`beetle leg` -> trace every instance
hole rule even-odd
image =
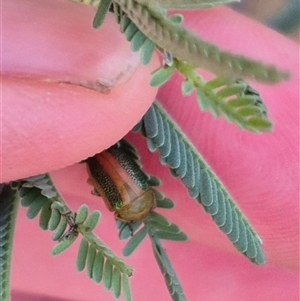
[[[126,224],[128,227],[130,231],[131,237],[133,236],[133,231],[132,224],[135,222],[132,221]]]
[[[94,188],[91,192],[91,194],[97,196],[101,197],[100,193],[95,189]]]
[[[124,223],[124,225],[120,231],[124,231],[123,230],[126,226],[128,227],[130,231],[130,235],[133,236],[134,232],[132,226],[133,223],[134,225],[135,221],[130,221],[128,222],[127,220],[120,218],[116,213],[115,216],[116,220],[118,220]]]

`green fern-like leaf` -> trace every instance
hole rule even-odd
[[[94,21],[94,26],[97,27],[102,23],[110,5],[117,18],[117,22],[121,25],[121,31],[126,33],[127,40],[131,42],[133,51],[142,50],[142,61],[145,65],[150,62],[155,47],[161,51],[165,50],[172,54],[177,59],[187,62],[195,67],[201,67],[211,71],[216,74],[223,77],[251,77],[263,82],[277,82],[287,78],[289,74],[277,70],[274,66],[268,66],[264,65],[260,62],[248,59],[242,56],[220,51],[217,47],[202,40],[185,29],[181,25],[181,21],[177,22],[178,18],[168,18],[161,8],[172,9],[185,9],[206,8],[229,3],[235,0],[222,0],[200,1],[193,0],[187,1],[175,0],[177,1],[160,1],[156,0],[152,1],[138,0],[114,0],[111,6],[111,0],[100,1],[100,6],[97,1],[87,0],[72,0],[96,6],[99,5]]]
[[[19,201],[17,191],[13,185],[5,184],[0,184],[0,300],[10,301],[10,281],[11,261],[13,242],[13,238],[16,218]]]
[[[201,89],[203,94],[202,97],[206,98],[206,100],[200,100],[200,105],[205,101],[209,101],[210,105],[205,104],[206,109],[208,107],[217,115],[223,114],[227,120],[235,123],[243,129],[246,129],[258,133],[271,131],[272,127],[272,124],[267,115],[267,110],[258,92],[256,91],[244,82],[240,80],[228,84],[227,82],[219,78],[217,78],[205,84]]]
[[[133,270],[130,268],[111,251],[98,237],[94,235],[92,231],[99,221],[100,216],[98,211],[94,211],[89,215],[85,205],[79,209],[75,221],[81,222],[77,224],[79,234],[83,235],[78,254],[77,261],[77,271],[83,271],[86,267],[88,277],[92,279],[97,283],[100,283],[103,279],[103,285],[107,290],[111,290],[115,297],[119,297],[121,293],[122,282],[125,290],[124,281],[128,284],[128,280],[126,277],[132,276]],[[123,293],[126,301],[126,295],[128,292],[123,290]]]
[[[226,78],[237,77],[251,77],[263,82],[277,82],[287,78],[287,74],[283,72],[279,72],[274,66],[266,66],[259,62],[240,56],[234,55],[228,52],[222,52],[217,47],[202,40],[179,25],[173,22],[157,7],[149,7],[141,4],[133,0],[115,0],[114,2],[118,4],[122,10],[127,16],[146,37],[154,42],[159,49],[163,49],[173,54],[176,59],[187,62],[195,67],[201,67],[210,71],[218,75]]]
[[[272,131],[272,124],[267,115],[267,109],[262,100],[258,92],[251,87],[245,82],[241,80],[229,81],[223,78],[216,78],[206,83],[192,66],[184,62],[179,61],[175,59],[172,67],[163,67],[154,73],[151,82],[152,86],[161,86],[167,82],[176,69],[182,74],[185,79],[182,85],[182,94],[188,96],[195,90],[200,107],[204,111],[210,111],[215,117],[224,116],[227,120],[236,124],[241,128],[257,133]]]
[[[152,152],[154,147],[159,150],[160,156],[163,163],[169,166],[173,175],[181,178],[182,182],[187,188],[191,197],[197,200],[198,203],[202,205],[207,213],[210,214],[213,220],[217,225],[228,237],[239,251],[256,264],[263,264],[265,260],[259,237],[251,226],[221,182],[184,134],[159,103],[155,102],[143,118],[142,131],[147,140],[151,142],[152,148]]]
[[[119,297],[121,294],[121,288],[123,284],[123,293],[125,300],[131,300],[127,297],[129,288],[128,277],[132,275],[133,271],[132,269],[126,266],[124,262],[116,257],[105,245],[104,243],[91,232],[85,233],[84,230],[79,227],[79,231],[82,231],[84,237],[81,242],[77,259],[77,271],[83,271],[86,267],[88,277],[92,279],[97,283],[103,282],[104,287],[108,290],[112,290],[115,297]]]
[[[72,214],[70,210],[59,195],[54,187],[50,178],[48,175],[40,175],[22,180],[22,186],[19,191],[19,194],[21,198],[21,204],[26,207],[28,207],[27,216],[30,219],[35,219],[39,214],[39,222],[41,229],[54,231],[53,240],[59,240],[63,236],[68,224],[68,220]],[[67,244],[66,241],[62,246]]]
[[[187,300],[185,296],[180,283],[175,272],[167,255],[167,254],[161,244],[160,240],[158,239],[154,236],[149,236],[151,237],[153,252],[155,256],[156,260],[165,279],[166,286],[167,286],[171,297],[173,301],[183,301]]]
[[[79,208],[78,213],[74,214],[67,205],[56,190],[48,174],[30,178],[21,181],[22,186],[19,192],[21,199],[21,203],[28,208],[28,217],[33,219],[40,215],[40,226],[44,229],[48,229],[54,231],[53,240],[60,242],[52,249],[52,255],[59,255],[70,247],[75,241],[80,233],[83,237],[79,250],[77,260],[77,268],[80,272],[86,268],[88,277],[92,279],[97,283],[104,279],[103,285],[107,289],[111,289],[114,296],[119,297],[121,293],[121,284],[125,281],[127,286],[123,296],[128,295],[129,285],[127,277],[132,276],[132,269],[129,267],[110,250],[93,232],[100,219],[100,211],[94,211],[90,214],[87,206],[83,205]],[[129,146],[124,142],[124,144],[129,151]]]

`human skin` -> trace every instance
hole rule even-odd
[[[273,64],[290,72],[291,78],[287,82],[269,86],[250,82],[260,92],[267,105],[270,117],[274,122],[273,133],[257,135],[243,131],[221,119],[216,120],[208,113],[200,113],[194,96],[184,99],[180,94],[181,77],[175,77],[158,92],[157,98],[181,127],[221,179],[264,241],[267,263],[264,267],[254,266],[231,246],[224,234],[220,232],[195,201],[191,200],[179,181],[172,178],[168,170],[160,165],[158,155],[150,155],[141,136],[130,134],[126,137],[135,144],[142,156],[143,165],[149,173],[158,176],[163,182],[162,192],[176,202],[176,209],[162,212],[189,235],[189,243],[163,242],[185,290],[188,300],[296,300],[298,296],[298,123],[298,92],[299,78],[298,45],[270,30],[225,8],[217,8],[198,12],[185,12],[185,25],[206,40],[216,43],[222,48]],[[120,256],[124,243],[118,240],[113,215],[109,213],[100,199],[90,194],[91,187],[86,184],[87,174],[84,166],[75,163],[105,149],[124,136],[143,115],[154,99],[156,90],[149,87],[150,72],[159,66],[155,59],[149,67],[138,66],[139,55],[132,54],[111,15],[101,31],[93,31],[90,24],[94,9],[65,1],[8,1],[3,1],[2,99],[2,157],[1,182],[13,180],[49,171],[67,202],[75,211],[83,202],[103,213],[97,234]],[[69,300],[113,300],[111,294],[95,284],[84,275],[75,272],[76,245],[56,259],[48,255],[54,245],[50,233],[42,233],[36,222],[28,222],[22,208],[18,217],[13,262],[12,278],[13,300]],[[161,275],[153,258],[150,243],[146,240],[127,262],[136,269],[131,285],[135,300],[170,300]],[[109,95],[90,88],[100,88],[112,84]],[[88,89],[78,84],[87,84]]]

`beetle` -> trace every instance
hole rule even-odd
[[[104,151],[86,160],[87,165],[87,169],[89,176],[88,183],[94,187],[95,194],[99,195],[103,198],[108,209],[115,213],[115,218],[128,224],[135,222],[142,221],[146,219],[151,211],[156,207],[156,198],[153,190],[148,183],[149,177],[141,170],[135,150],[127,141],[121,139],[121,141]]]

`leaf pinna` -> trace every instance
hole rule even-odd
[[[178,279],[176,274],[166,253],[166,252],[162,246],[160,240],[156,238],[153,236],[151,239],[153,251],[154,254],[157,262],[163,275],[171,297],[173,301],[185,301],[187,300],[185,296],[179,280]]]
[[[86,268],[88,276],[98,283],[103,279],[105,288],[111,290],[115,297],[120,297],[123,288],[123,293],[126,301],[130,301],[130,290],[128,277],[132,276],[133,270],[129,267],[110,250],[93,232],[100,219],[100,211],[95,211],[90,214],[87,205],[82,205],[79,209],[77,213],[73,213],[58,193],[48,175],[42,175],[22,180],[19,183],[20,188],[19,193],[22,205],[28,207],[28,217],[32,219],[36,217],[40,214],[40,225],[43,230],[47,229],[54,231],[53,240],[59,241],[52,251],[52,255],[58,255],[68,249],[76,240],[81,235],[82,239],[77,258],[77,268],[80,272]],[[47,214],[44,213],[47,208]]]
[[[266,66],[257,61],[251,60],[239,55],[234,55],[228,52],[222,52],[215,46],[202,40],[179,25],[171,21],[158,6],[150,7],[143,5],[134,0],[114,0],[120,7],[121,9],[143,34],[149,38],[159,49],[163,49],[173,54],[176,59],[187,62],[194,67],[200,67],[208,70],[218,75],[226,78],[235,77],[251,77],[257,80],[267,82],[277,82],[287,78],[287,73],[278,71],[274,66]]]
[[[210,111],[215,117],[224,116],[229,122],[233,122],[242,129],[248,130],[256,133],[267,132],[271,131],[272,127],[272,123],[267,114],[267,109],[262,100],[258,92],[251,87],[243,80],[227,80],[221,77],[217,77],[207,82],[198,74],[194,67],[186,63],[183,63],[175,59],[172,67],[164,66],[154,72],[150,84],[155,87],[164,85],[170,77],[169,74],[174,74],[176,69],[185,79],[182,84],[182,95],[189,96],[195,91],[200,108],[204,111]]]
[[[226,189],[216,175],[177,125],[158,102],[155,102],[146,114],[135,130],[141,130],[143,134],[147,139],[149,148],[152,151],[159,150],[162,163],[168,165],[173,176],[180,178],[188,190],[190,196],[195,199],[201,204],[207,213],[210,214],[213,220],[217,225],[228,237],[237,249],[246,256],[253,262],[257,264],[264,264],[265,260],[261,244],[261,240],[248,221],[242,213]]]

